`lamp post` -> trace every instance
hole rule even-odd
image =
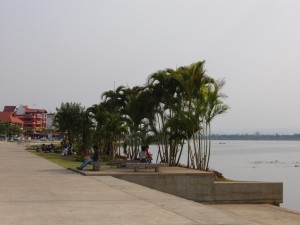
[[[21,139],[19,140],[24,141],[23,128],[23,127],[20,128],[21,132]]]

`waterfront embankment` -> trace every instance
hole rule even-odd
[[[259,224],[286,224],[293,225],[299,224],[300,218],[300,213],[265,204],[255,205],[246,205],[242,204],[229,206],[223,205],[205,205],[168,194],[110,176],[82,176],[25,151],[23,146],[14,143],[0,142],[0,157],[2,161],[0,165],[0,224],[11,225],[24,224],[28,225],[53,224],[77,225],[82,224],[96,225],[101,224],[173,224],[193,225],[208,224],[248,225]]]

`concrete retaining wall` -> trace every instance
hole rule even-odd
[[[283,202],[283,184],[279,182],[214,182],[214,188],[215,198],[214,203],[265,203],[279,206],[279,204]]]
[[[283,201],[283,183],[257,182],[214,182],[213,174],[209,173],[205,173],[200,175],[190,174],[171,174],[140,175],[133,176],[127,175],[115,175],[114,177],[138,184],[160,191],[171,194],[176,196],[195,201],[208,204],[215,203],[262,203],[278,205]]]

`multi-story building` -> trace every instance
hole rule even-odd
[[[46,129],[47,113],[48,112],[44,109],[33,109],[29,108],[26,104],[25,106],[21,105],[15,112],[17,118],[18,118],[24,122],[23,126],[25,129],[28,128],[34,131],[36,131],[38,132],[44,129]]]

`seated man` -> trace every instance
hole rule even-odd
[[[58,153],[58,152],[55,146],[51,143],[49,146],[50,151],[53,153]]]
[[[93,148],[94,152],[92,157],[90,158],[85,159],[85,161],[80,165],[82,166],[76,168],[79,170],[81,170],[85,167],[90,163],[95,162],[97,162],[99,158],[99,150],[97,146],[93,146]]]

